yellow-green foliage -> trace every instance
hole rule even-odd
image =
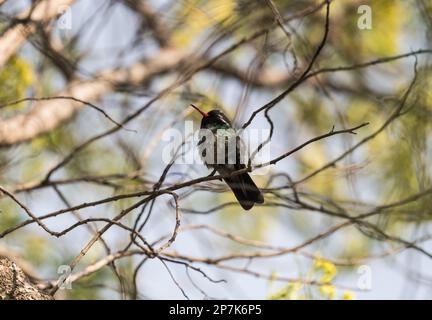
[[[364,235],[356,230],[358,229],[354,228],[348,228],[344,230],[340,230],[343,235],[345,245],[341,248],[340,253],[340,258],[348,259],[367,256],[369,254],[369,250],[371,246],[371,242],[365,240]]]
[[[66,299],[75,300],[95,300],[104,298],[100,294],[100,290],[95,290],[101,286],[108,286],[107,284],[110,275],[108,267],[102,269],[89,275],[72,284],[72,289],[64,289],[64,293],[66,294]]]
[[[5,230],[15,225],[21,221],[19,220],[21,220],[19,215],[18,210],[15,205],[11,200],[7,199],[2,199],[0,202],[0,217],[1,215],[0,224],[0,230]]]
[[[273,300],[299,300],[303,298],[303,297],[300,293],[301,287],[302,289],[302,284],[297,282],[293,282],[286,285],[286,286],[272,294],[268,297],[268,299]]]
[[[65,149],[70,148],[74,145],[75,141],[70,133],[69,133],[67,126],[62,127],[54,129],[54,130],[31,141],[31,146],[36,152],[40,152],[44,150],[54,151],[59,151],[59,148],[61,148],[60,151],[64,148]]]
[[[339,30],[345,30],[337,34],[339,47],[348,54],[354,54],[358,59],[370,56],[379,56],[395,54],[398,50],[399,36],[405,24],[409,21],[410,15],[403,3],[405,1],[395,0],[371,0],[367,1],[334,1],[332,9],[337,18],[334,20]],[[358,29],[357,22],[360,16],[357,10],[360,5],[366,5],[370,6],[372,13],[372,29]]]
[[[337,288],[332,283],[337,273],[337,267],[331,262],[318,257],[314,261],[312,266],[308,272],[306,277],[303,277],[306,283],[308,280],[317,282],[320,285],[311,285],[301,282],[293,282],[286,285],[268,296],[268,299],[275,300],[292,300],[315,299],[327,299],[332,300],[337,298]],[[350,300],[354,299],[354,294],[349,291],[343,291],[340,295],[340,299],[346,300]],[[277,273],[274,273],[269,285],[271,285],[277,277]]]
[[[189,45],[191,40],[195,39],[204,33],[203,32],[218,24],[227,24],[229,20],[235,18],[236,0],[211,0],[207,1],[197,0],[181,2],[182,5],[179,10],[178,15],[184,23],[175,33],[173,38],[176,45],[181,46],[185,46]]]
[[[24,247],[23,247],[25,254],[25,258],[30,261],[34,264],[38,265],[42,265],[45,261],[47,257],[50,244],[48,242],[46,238],[36,235],[32,235],[25,238]]]

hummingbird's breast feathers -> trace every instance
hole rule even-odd
[[[205,164],[210,167],[231,171],[234,171],[244,166],[244,158],[245,154],[244,145],[237,133],[233,128],[229,119],[219,110],[216,109],[209,112],[207,116],[202,119],[198,146],[200,154]]]

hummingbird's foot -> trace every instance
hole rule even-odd
[[[214,168],[213,171],[206,177],[210,177],[214,176],[217,172],[216,168],[215,170]],[[221,181],[223,181],[223,179],[221,178],[218,179]]]

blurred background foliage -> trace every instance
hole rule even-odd
[[[356,135],[317,142],[271,168],[268,175],[253,177],[263,187],[271,173],[284,172],[296,180],[326,164],[363,137],[377,130],[397,106],[412,77],[413,62],[411,58],[364,69],[358,69],[346,73],[328,74],[312,79],[291,94],[270,113],[276,124],[274,142],[276,155],[332,128],[350,127],[366,121],[371,124]],[[423,56],[419,58],[418,77],[414,90],[407,103],[408,112],[360,149],[335,166],[302,183],[298,191],[322,205],[328,205],[331,200],[347,208],[353,208],[361,212],[377,204],[395,201],[431,187],[431,155],[432,80],[430,58]],[[267,102],[287,84],[264,87],[248,85],[222,74],[207,71],[192,79],[180,96],[174,93],[130,127],[141,131],[138,139],[123,134],[92,145],[78,154],[55,178],[61,179],[94,176],[139,173],[133,178],[113,180],[111,185],[95,182],[83,185],[61,187],[69,202],[76,203],[122,193],[140,191],[150,186],[146,181],[156,181],[163,169],[158,155],[160,145],[155,147],[151,156],[144,160],[145,146],[191,102],[197,103],[205,110],[211,110],[216,103],[233,119],[246,89],[251,91],[244,100],[245,114],[239,116],[238,123],[243,123],[255,108]],[[381,0],[377,1],[334,0],[331,11],[331,30],[328,42],[315,68],[350,65],[429,46],[432,42],[432,6],[430,1]],[[261,28],[274,26],[274,18],[265,1],[227,0],[190,0],[186,1],[149,1],[170,29],[173,46],[195,53],[202,52],[218,37],[224,35],[224,41],[210,49],[218,51]],[[90,109],[85,109],[58,128],[27,143],[0,151],[0,184],[15,187],[42,179],[48,170],[87,138],[111,125]],[[354,293],[334,287],[331,282],[342,274],[354,273],[353,267],[339,267],[324,258],[353,259],[370,255],[383,246],[352,227],[340,233],[334,242],[329,241],[315,249],[325,251],[322,257],[287,269],[295,276],[329,283],[318,287],[295,282],[280,286],[268,280],[269,293],[253,297],[275,299],[353,299]],[[335,221],[329,217],[313,216],[308,212],[273,206],[258,207],[246,215],[236,206],[229,205],[207,217],[186,214],[187,222],[203,221],[248,239],[268,242],[282,240],[284,244],[307,238]],[[259,74],[264,66],[283,74],[297,73],[306,65],[323,33],[324,9],[287,25],[291,40],[277,26],[265,37],[235,51],[226,60],[245,70],[258,58],[265,61],[254,73]],[[0,105],[23,98],[35,92],[53,94],[65,78],[30,45],[10,59],[0,72]],[[56,266],[69,261],[77,251],[73,236],[58,240],[44,234],[36,228],[19,230],[1,241],[20,250],[23,256],[46,276],[56,274]],[[117,37],[104,37],[104,47],[84,47],[78,39],[99,28],[117,28],[119,21],[91,12],[102,3],[81,0],[73,14],[84,14],[89,20],[79,18],[67,38],[68,42],[64,55],[77,57],[76,52],[84,52],[77,65],[82,70],[91,70],[92,64],[102,56],[112,54],[119,55]],[[395,213],[377,221],[385,230],[401,235],[412,233],[412,228],[428,222],[432,216],[432,195],[398,208]],[[141,90],[112,93],[100,105],[109,106],[105,111],[119,120],[170,79],[166,76],[156,78]],[[61,291],[65,298],[100,298],[112,296],[117,285],[112,271],[107,267],[79,281],[74,289]],[[181,207],[204,210],[236,200],[230,192],[216,194],[199,192],[199,196],[185,196]],[[66,205],[54,192],[37,191],[23,197],[38,212],[46,212]],[[24,220],[25,216],[13,202],[3,197],[0,201],[0,232]],[[319,1],[273,0],[284,18],[314,4],[318,5]],[[358,30],[358,5],[370,5],[373,13],[373,29]],[[130,198],[96,210],[108,218],[134,202]],[[32,107],[32,101],[1,108],[1,118],[10,117]],[[132,278],[134,258],[125,258],[119,265],[126,287]],[[230,242],[220,246],[232,253],[249,252],[250,248]],[[134,14],[118,1],[116,6],[108,7],[112,12],[120,11],[122,20]],[[98,245],[84,261],[94,262],[106,251]],[[109,237],[120,248],[129,237],[119,232]],[[207,172],[201,167],[175,169],[191,175]],[[166,218],[172,208],[165,203],[158,205],[157,213]],[[143,32],[131,24],[122,26],[122,33]],[[71,216],[51,225],[59,228],[76,219]],[[186,117],[198,126],[201,118],[192,113]],[[267,193],[266,202],[279,202],[277,196]],[[91,234],[76,235],[78,245]],[[266,127],[265,121],[260,119],[257,126]],[[111,53],[106,49],[111,46],[117,49]],[[176,249],[183,248],[179,239]]]

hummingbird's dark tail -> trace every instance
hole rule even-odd
[[[224,179],[233,192],[240,204],[244,210],[248,210],[252,208],[255,203],[263,203],[264,201],[263,195],[252,179],[247,172],[242,174]]]

